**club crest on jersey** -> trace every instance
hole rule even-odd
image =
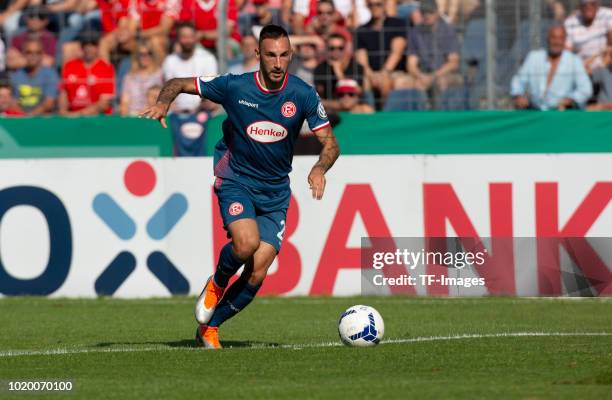
[[[327,115],[323,105],[320,101],[317,108],[317,110],[318,116],[322,119],[327,119]]]
[[[281,125],[271,121],[256,121],[248,126],[246,130],[247,135],[252,139],[258,142],[263,143],[271,143],[280,141],[286,138],[288,134],[287,129]]]
[[[240,215],[243,211],[244,209],[242,204],[238,202],[235,202],[229,205],[228,211],[231,216],[235,216]]]
[[[283,104],[281,108],[281,112],[284,117],[289,118],[293,117],[295,114],[297,109],[295,104],[290,101],[288,101]]]

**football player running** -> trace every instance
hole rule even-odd
[[[264,281],[268,270],[281,248],[290,198],[289,178],[295,142],[305,120],[322,145],[319,158],[310,171],[308,181],[313,198],[320,200],[323,196],[326,184],[325,175],[339,156],[339,148],[323,106],[315,90],[300,79],[288,73],[292,50],[287,32],[281,27],[267,24],[261,31],[256,55],[260,63],[259,71],[238,75],[225,75],[212,78],[200,77],[171,79],[163,87],[155,105],[143,110],[141,116],[159,121],[163,127],[167,127],[165,119],[172,101],[181,93],[195,94],[221,104],[228,114],[223,124],[223,138],[216,144],[214,158],[214,186],[224,225],[231,239],[220,251],[216,271],[207,281],[195,304],[195,316],[199,325],[196,331],[196,342],[202,346],[214,349],[221,348],[218,332],[220,326],[250,304]],[[228,288],[229,280],[243,264],[244,269],[240,277]]]

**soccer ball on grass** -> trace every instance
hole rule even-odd
[[[355,305],[343,312],[338,322],[338,330],[340,338],[344,344],[349,346],[364,347],[374,346],[380,342],[384,334],[384,323],[382,317],[374,308],[363,305]]]

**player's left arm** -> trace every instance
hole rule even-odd
[[[179,94],[183,93],[195,95],[199,94],[196,87],[196,78],[192,77],[193,78],[173,78],[166,82],[162,88],[158,97],[155,105],[148,107],[140,113],[140,116],[145,118],[158,120],[164,128],[167,128],[167,124],[165,118],[168,112],[170,105]]]
[[[311,170],[308,179],[313,198],[320,200],[323,196],[326,184],[325,174],[333,165],[339,156],[340,150],[335,136],[330,126],[327,126],[314,132],[315,135],[323,147],[320,153],[320,157]]]

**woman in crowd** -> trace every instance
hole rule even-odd
[[[163,85],[163,79],[162,72],[159,61],[152,50],[152,46],[147,42],[143,42],[138,45],[132,56],[132,64],[130,72],[125,77],[123,83],[120,104],[120,111],[121,115],[136,115],[147,105],[147,92],[151,87]]]

